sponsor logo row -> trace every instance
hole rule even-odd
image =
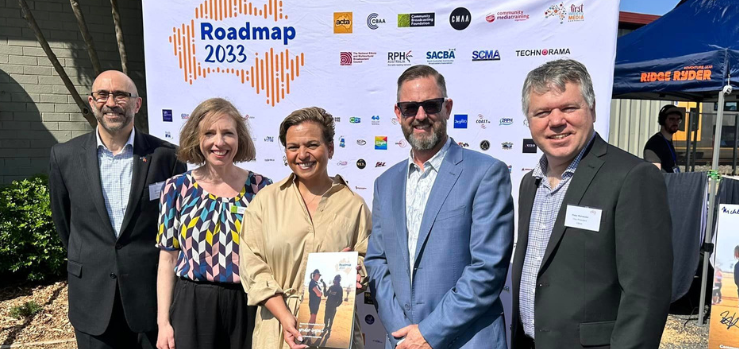
[[[456,7],[448,16],[448,25],[457,31],[466,30],[475,18],[483,18],[486,23],[515,22],[528,21],[532,16],[528,11],[520,10],[509,10],[490,12],[481,16],[477,16],[464,7]],[[368,14],[365,21],[367,27],[371,30],[377,30],[388,25],[392,26],[390,18],[396,17],[396,27],[401,28],[420,28],[437,26],[437,12],[417,12],[415,13],[402,13],[388,17],[375,13]],[[559,20],[560,25],[566,22],[581,22],[585,20],[585,14],[584,3],[568,3],[560,2],[550,6],[540,18],[544,20],[552,19]],[[355,17],[354,12],[333,12],[333,30],[335,34],[353,34],[356,19],[360,21],[363,16]]]
[[[461,58],[475,62],[492,61],[501,61],[501,52],[496,49],[484,49],[474,50],[468,53],[459,53],[456,48],[450,48],[439,50],[430,50],[420,54],[415,53],[411,50],[403,51],[390,51],[384,52],[380,55],[386,55],[388,66],[409,66],[415,64],[425,64],[432,65],[453,64],[457,58]],[[559,48],[543,48],[523,49],[512,51],[511,55],[518,57],[555,56],[564,56],[572,54],[570,47],[561,47]],[[378,52],[374,51],[343,51],[339,53],[339,61],[341,66],[349,66],[362,64],[378,56]]]

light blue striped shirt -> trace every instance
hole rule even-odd
[[[447,137],[447,140],[444,145],[434,156],[424,163],[424,169],[422,172],[419,166],[414,163],[412,151],[408,163],[408,167],[406,187],[406,226],[408,233],[408,247],[411,281],[412,283],[413,269],[415,262],[415,252],[420,229],[427,202],[441,166],[451,144],[451,137]]]
[[[121,227],[125,214],[130,195],[132,178],[133,158],[133,147],[135,130],[132,129],[131,133],[123,149],[117,155],[113,155],[112,151],[107,148],[100,138],[99,132],[96,128],[97,146],[97,156],[103,193],[106,209],[117,238],[119,236]]]

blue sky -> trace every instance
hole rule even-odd
[[[663,15],[673,9],[679,2],[679,0],[620,0],[620,10],[624,11],[657,15]]]

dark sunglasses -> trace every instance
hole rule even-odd
[[[442,97],[428,100],[420,102],[398,102],[397,105],[403,117],[414,117],[418,114],[419,107],[423,107],[426,114],[434,114],[439,113],[442,109],[443,104],[446,99]]]

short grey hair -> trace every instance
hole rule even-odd
[[[420,78],[430,77],[429,76],[434,78],[441,93],[443,98],[447,98],[447,93],[445,79],[438,71],[431,67],[427,65],[416,65],[407,69],[402,73],[398,79],[397,84],[397,101],[400,102],[400,91],[401,87],[404,82]]]
[[[575,83],[579,85],[581,93],[589,108],[592,110],[595,104],[595,95],[591,78],[585,66],[581,63],[575,60],[569,59],[561,59],[548,62],[536,68],[528,73],[522,88],[522,111],[527,118],[530,100],[530,93],[544,94],[554,88],[561,92],[565,90],[566,83]]]

